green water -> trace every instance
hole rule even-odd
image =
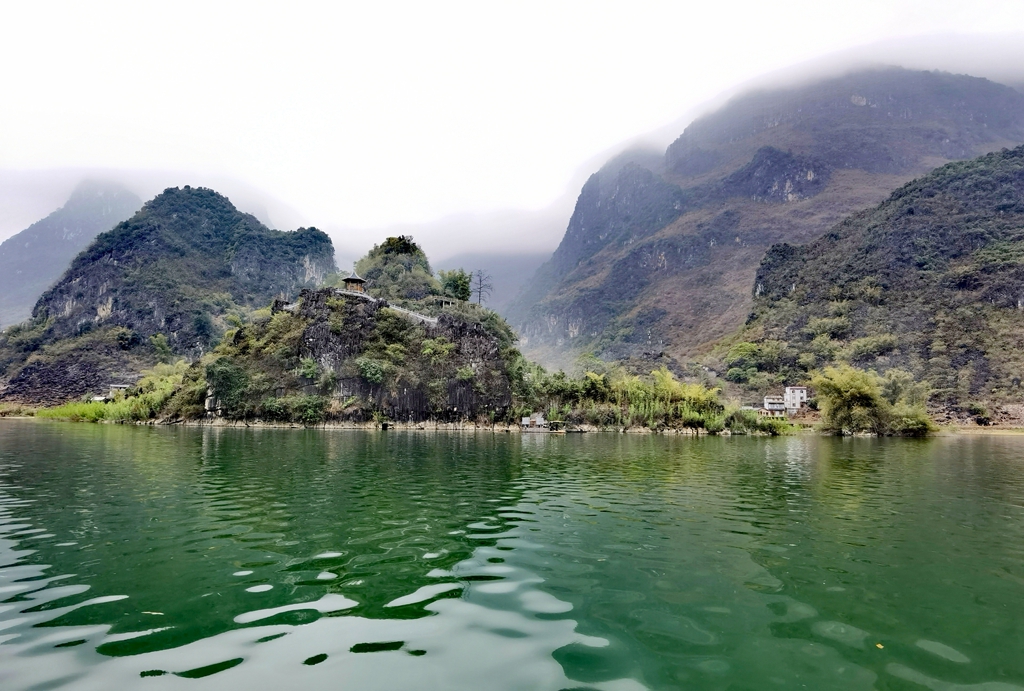
[[[496,689],[914,689],[999,691],[1024,688],[1024,438],[992,437],[926,440],[686,438],[616,435],[536,435],[147,428],[0,420],[0,689]]]

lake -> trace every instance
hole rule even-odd
[[[33,689],[553,689],[913,689],[999,691],[1024,688],[1024,436],[965,436],[928,439],[680,437],[604,434],[560,435],[142,427],[0,419],[0,689]]]

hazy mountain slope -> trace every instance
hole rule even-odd
[[[548,254],[528,253],[481,253],[458,254],[438,263],[438,269],[451,270],[461,268],[469,272],[481,271],[490,276],[493,288],[489,297],[484,299],[484,304],[500,314],[505,314],[507,309],[518,294],[528,283],[538,269],[548,258]]]
[[[547,362],[563,364],[576,352],[589,348],[609,358],[693,355],[740,326],[751,309],[750,287],[763,251],[774,242],[806,242],[851,213],[878,203],[903,183],[951,159],[964,158],[1024,141],[1024,95],[1007,87],[972,77],[891,68],[861,72],[798,88],[751,93],[692,123],[657,161],[644,151],[622,155],[593,175],[582,190],[562,243],[507,312],[521,334],[524,352]]]
[[[810,369],[838,361],[883,370],[898,366],[929,382],[946,403],[1019,398],[1024,361],[1024,146],[964,162],[951,163],[899,189],[878,207],[856,214],[808,245],[778,244],[769,249],[758,270],[754,291],[755,312],[738,339],[757,342],[757,348],[735,344],[724,358],[730,380],[743,382],[765,373],[780,381],[800,379]]]
[[[58,279],[74,257],[88,245],[97,235],[131,216],[142,206],[142,202],[136,195],[117,184],[86,181],[79,184],[63,206],[25,230],[9,238],[0,245],[0,328],[28,319],[36,301],[44,291]]]
[[[0,363],[6,383],[0,396],[27,401],[55,401],[102,389],[112,377],[124,377],[159,356],[161,348],[149,339],[160,333],[173,353],[195,357],[213,346],[230,321],[243,319],[249,310],[269,304],[277,296],[294,297],[302,287],[318,284],[334,267],[332,243],[326,234],[313,228],[289,232],[269,230],[253,216],[239,212],[228,199],[209,189],[184,187],[168,189],[150,201],[130,219],[103,234],[77,256],[61,279],[38,300],[29,323],[8,330],[0,340]]]

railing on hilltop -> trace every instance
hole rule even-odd
[[[414,321],[432,326],[437,326],[438,320],[436,317],[430,317],[416,312],[392,305],[385,300],[377,298],[363,292],[334,288],[334,292],[340,296],[351,297],[355,297],[379,304],[383,307],[393,310]]]

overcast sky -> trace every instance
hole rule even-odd
[[[53,210],[19,191],[16,179],[56,169],[179,170],[165,184],[210,184],[210,180],[263,192],[279,227],[364,228],[430,222],[449,215],[512,209],[542,209],[575,192],[581,175],[625,140],[684,121],[709,100],[763,74],[878,41],[941,34],[995,34],[994,43],[1014,44],[1006,34],[1024,31],[1024,3],[1020,0],[841,0],[670,2],[412,2],[288,3],[138,2],[7,3],[0,27],[0,173],[0,240]],[[496,242],[516,242],[503,230]],[[146,178],[159,187],[162,173]]]

